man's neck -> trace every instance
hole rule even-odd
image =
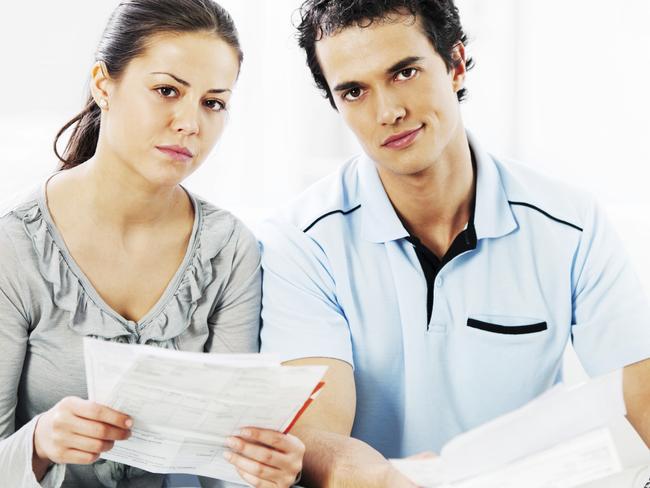
[[[444,255],[455,238],[467,224],[471,216],[475,191],[475,179],[471,152],[464,132],[461,140],[424,171],[413,175],[400,175],[378,167],[379,174],[387,194],[400,218],[409,232],[417,237],[440,258]]]

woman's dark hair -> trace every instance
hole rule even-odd
[[[130,61],[142,54],[147,46],[147,41],[156,34],[193,32],[200,31],[213,32],[237,51],[240,66],[243,58],[236,28],[232,19],[226,10],[212,0],[127,0],[120,3],[112,14],[104,31],[96,51],[95,60],[104,62],[109,75],[114,79],[118,79]],[[89,93],[86,104],[82,111],[62,127],[56,136],[54,143],[54,152],[61,162],[60,169],[69,169],[86,161],[94,155],[98,141],[101,111]],[[62,156],[56,146],[60,138],[70,126],[75,126]]]
[[[336,109],[334,99],[324,76],[316,54],[316,42],[324,36],[333,34],[352,25],[363,27],[367,27],[374,23],[383,21],[392,14],[401,14],[408,13],[420,21],[421,27],[436,51],[442,57],[449,71],[460,62],[453,58],[453,49],[458,42],[467,43],[468,39],[462,28],[457,8],[452,0],[305,0],[299,10],[298,40],[300,47],[305,50],[307,62],[317,86],[329,100],[332,107]],[[468,91],[463,88],[457,92],[459,102],[464,100]],[[469,57],[466,62],[467,70],[473,66],[473,60]]]

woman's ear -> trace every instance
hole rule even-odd
[[[103,110],[107,110],[109,106],[109,100],[110,86],[112,81],[105,64],[103,61],[97,61],[91,69],[91,77],[90,88],[93,98],[99,107]]]

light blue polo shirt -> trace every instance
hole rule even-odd
[[[650,310],[641,286],[610,224],[590,197],[517,164],[502,162],[482,150],[470,135],[477,173],[474,223],[477,246],[453,258],[437,273],[431,319],[427,324],[427,283],[409,236],[388,199],[372,161],[363,155],[350,161],[337,172],[315,184],[275,218],[263,223],[259,230],[264,258],[262,352],[279,352],[285,360],[308,357],[330,357],[346,361],[354,367],[358,403],[352,435],[368,443],[388,457],[401,457],[427,450],[437,452],[448,439],[526,403],[562,379],[562,354],[570,339],[589,375],[598,375],[650,357]]]

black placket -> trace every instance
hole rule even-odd
[[[459,255],[476,248],[477,242],[476,232],[474,226],[473,210],[471,217],[467,227],[460,233],[459,233],[442,259],[439,258],[414,235],[410,235],[406,238],[413,246],[423,271],[427,285],[427,331],[431,320],[433,308],[435,289],[435,281],[438,275],[445,265]]]

